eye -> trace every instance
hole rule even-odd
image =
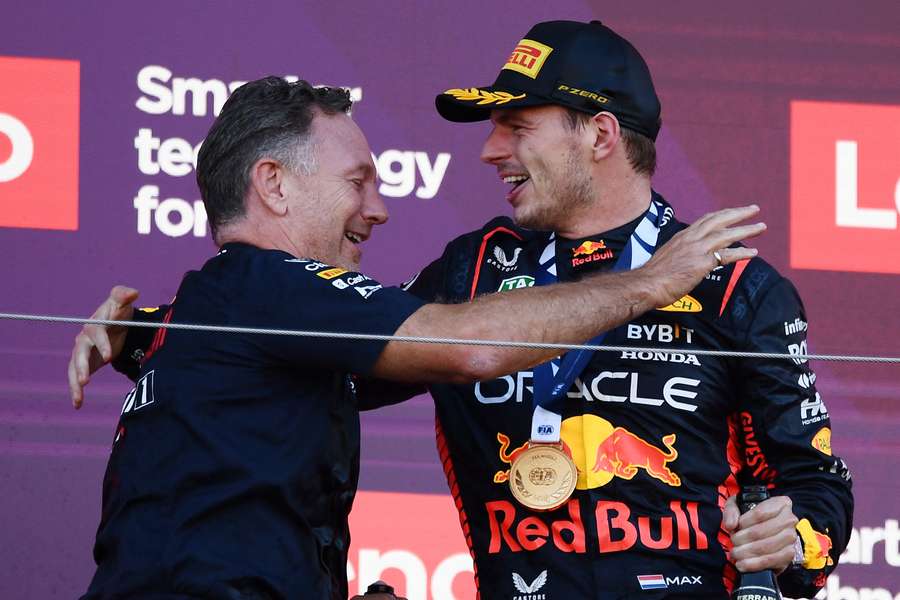
[[[363,180],[360,178],[355,178],[350,180],[352,185],[357,189],[361,189],[363,186]]]

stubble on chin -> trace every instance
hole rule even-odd
[[[543,231],[550,231],[554,229],[553,211],[544,206],[531,206],[529,207],[522,207],[514,212],[513,219],[516,225],[528,229]]]
[[[519,226],[538,231],[555,231],[562,228],[571,219],[571,215],[592,203],[593,199],[589,176],[579,169],[572,154],[566,164],[564,172],[556,175],[553,181],[544,186],[551,189],[551,194],[534,198],[531,204],[518,207],[514,214],[514,222]]]

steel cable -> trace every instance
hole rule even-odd
[[[0,320],[32,321],[57,323],[88,324],[196,331],[322,338],[438,344],[489,346],[516,348],[629,352],[680,352],[700,356],[718,356],[736,358],[808,360],[831,362],[852,362],[900,364],[900,357],[848,355],[798,354],[695,349],[689,348],[640,347],[611,345],[569,344],[517,341],[386,335],[349,332],[317,331],[174,323],[154,323],[97,319],[78,317],[13,313],[0,313]]]

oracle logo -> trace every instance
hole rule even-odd
[[[0,227],[63,230],[78,230],[79,68],[78,61],[0,56],[0,79],[4,84],[0,89]]]
[[[897,144],[900,139],[900,106],[801,101],[793,101],[791,105],[790,255],[792,268],[883,273],[900,273],[900,217],[900,164],[897,160]]]

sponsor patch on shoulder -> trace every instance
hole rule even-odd
[[[364,299],[368,299],[376,292],[382,289],[383,286],[380,283],[375,285],[361,286],[356,286],[352,288],[356,290]]]
[[[520,289],[534,286],[535,280],[532,276],[524,275],[513,277],[502,280],[498,291],[506,291],[514,289]]]
[[[826,455],[830,456],[832,455],[831,442],[831,431],[829,427],[824,427],[818,431],[813,438],[811,443],[812,447]]]
[[[662,307],[656,309],[659,311],[697,313],[703,310],[702,304],[696,299],[690,295],[686,295],[669,305]]]
[[[338,267],[324,270],[317,273],[317,276],[324,279],[329,280],[339,276],[345,273],[347,273],[347,269],[337,268]]]
[[[804,518],[796,525],[796,529],[802,540],[803,552],[803,566],[808,569],[821,569],[834,564],[834,562],[830,555],[830,551],[832,547],[831,538],[827,535],[815,530],[809,520]]]

